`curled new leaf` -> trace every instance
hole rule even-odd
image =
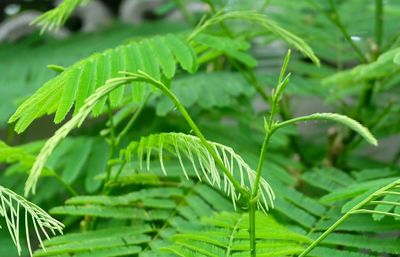
[[[210,184],[219,188],[232,198],[233,205],[241,197],[234,185],[226,175],[218,171],[218,166],[208,150],[198,137],[193,136],[180,133],[163,133],[147,136],[149,137],[142,137],[140,141],[131,143],[126,152],[127,159],[130,159],[136,150],[136,152],[142,169],[143,164],[143,160],[146,160],[146,169],[150,170],[150,158],[152,151],[158,152],[160,165],[165,175],[167,175],[167,171],[164,167],[164,160],[163,158],[164,152],[169,152],[175,155],[179,160],[184,176],[189,179],[188,170],[193,169],[196,175],[199,180],[204,180]],[[218,143],[208,141],[217,155],[223,162],[229,173],[239,180],[242,187],[253,188],[256,172],[231,148]],[[262,178],[260,182],[260,196],[257,203],[259,208],[264,211],[268,210],[268,206],[273,204],[274,194],[268,182]],[[185,158],[189,161],[185,163]]]
[[[299,117],[279,123],[274,129],[277,129],[286,125],[295,123],[300,122],[316,120],[325,120],[334,121],[342,124],[348,127],[356,132],[361,136],[369,143],[375,146],[379,145],[376,139],[367,128],[362,125],[357,121],[348,117],[348,116],[332,113],[316,113],[310,115]]]

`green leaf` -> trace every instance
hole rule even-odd
[[[161,168],[164,174],[167,175],[167,171],[164,166],[164,162],[163,158],[164,152],[170,153],[178,158],[184,176],[189,179],[187,170],[194,170],[197,178],[225,191],[231,197],[233,204],[239,199],[237,190],[233,184],[227,177],[227,176],[218,170],[217,165],[207,149],[201,142],[199,138],[181,133],[160,133],[141,138],[139,142],[133,141],[127,148],[125,152],[126,158],[130,162],[132,155],[137,155],[140,164],[140,168],[143,169],[143,160],[145,160],[147,170],[150,170],[150,161],[153,150],[158,154]],[[224,145],[213,142],[209,142],[223,162],[225,166],[232,176],[236,177],[242,186],[251,187],[256,174],[244,160],[231,148]],[[260,196],[257,202],[258,207],[265,211],[269,208],[269,204],[273,204],[274,195],[269,185],[265,179],[261,178],[260,185]]]
[[[212,25],[220,23],[226,20],[234,19],[254,22],[267,30],[280,37],[287,42],[292,45],[308,57],[315,63],[319,66],[319,60],[310,47],[305,41],[299,37],[284,29],[275,22],[267,18],[265,15],[249,11],[232,11],[234,12],[219,13],[207,20],[196,29],[189,38],[192,39],[194,38],[201,32]]]
[[[69,67],[60,74],[46,83],[34,94],[23,103],[19,107],[9,120],[9,122],[13,122],[17,121],[15,129],[18,133],[22,132],[36,119],[46,114],[56,113],[54,122],[58,123],[62,121],[73,106],[75,106],[75,115],[82,106],[87,96],[91,95],[109,79],[116,77],[119,71],[125,71],[136,72],[140,70],[148,73],[158,79],[162,73],[167,77],[173,77],[176,64],[179,63],[183,69],[193,73],[197,67],[196,56],[191,46],[179,37],[170,33],[164,37],[157,37],[156,41],[151,38],[116,47],[117,48],[107,50],[102,53],[96,53],[84,59]],[[124,88],[120,86],[115,92],[111,92],[111,102],[113,106],[118,106],[122,104],[122,98],[124,94]],[[96,115],[100,114],[103,108],[106,99],[101,99],[92,112]],[[132,97],[137,101],[137,97],[142,98],[143,95]],[[161,67],[159,64],[159,59],[163,59]],[[165,44],[158,45],[161,39]]]
[[[333,113],[315,113],[313,114],[299,117],[279,123],[276,127],[278,128],[292,123],[308,121],[315,120],[324,120],[333,121],[344,125],[348,127],[356,132],[361,136],[369,143],[377,147],[378,143],[376,139],[366,127],[362,126],[359,122],[344,115]]]
[[[242,214],[222,212],[224,213],[218,213],[213,216],[205,218],[203,222],[206,227],[205,229],[187,232],[173,236],[174,245],[163,248],[164,250],[175,253],[193,252],[203,254],[206,256],[249,256],[248,217],[247,213]],[[277,222],[272,218],[261,213],[256,213],[256,225],[257,229],[256,234],[258,252],[256,256],[283,256],[297,254],[302,251],[301,244],[310,240],[306,237],[288,230]]]
[[[75,147],[68,149],[71,151],[68,155],[68,161],[65,166],[64,170],[62,174],[62,177],[65,182],[70,184],[76,180],[83,168],[89,156],[92,149],[92,141],[88,138],[82,137],[77,139],[75,143]]]
[[[51,31],[52,30],[58,30],[66,21],[72,13],[79,5],[87,2],[89,0],[64,0],[56,7],[46,12],[35,19],[31,24],[36,24],[42,27],[41,31],[42,33],[47,30]]]

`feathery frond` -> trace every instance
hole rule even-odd
[[[7,144],[2,141],[0,141],[0,163],[4,163],[11,164],[18,162],[23,166],[27,168],[32,167],[30,166],[34,163],[35,157],[35,156],[29,154],[24,151],[24,149],[17,147],[8,146]]]
[[[257,60],[250,54],[245,51],[251,47],[250,43],[244,40],[234,39],[228,38],[223,36],[219,36],[206,33],[203,32],[195,36],[192,41],[195,43],[195,47],[200,50],[204,50],[198,48],[207,47],[203,53],[199,57],[198,61],[201,63],[217,57],[222,53],[244,64],[249,67],[255,67],[257,64]]]
[[[357,82],[370,80],[373,79],[380,79],[394,75],[400,70],[400,47],[397,47],[386,52],[379,56],[379,57],[376,61],[366,64],[359,65],[349,70],[339,72],[323,80],[323,84],[324,83],[330,86],[333,85],[337,85],[341,87],[350,86],[357,84]]]
[[[344,115],[333,113],[315,113],[310,115],[298,117],[279,123],[275,127],[277,128],[285,126],[289,124],[300,122],[310,121],[315,120],[324,120],[333,121],[344,125],[355,131],[369,143],[377,147],[378,143],[376,139],[367,128],[362,125],[357,121]]]
[[[120,226],[112,223],[93,231],[82,233],[73,233],[52,238],[44,242],[47,251],[39,250],[34,253],[34,257],[45,256],[59,256],[65,254],[83,256],[122,256],[127,251],[133,251],[129,254],[140,253],[140,256],[151,256],[168,257],[169,255],[161,252],[160,248],[169,244],[170,237],[176,233],[201,227],[200,219],[204,216],[211,216],[214,212],[233,211],[232,206],[225,197],[210,186],[182,179],[170,178],[165,178],[161,173],[156,175],[152,173],[148,175],[158,180],[159,185],[143,185],[140,180],[136,180],[137,183],[131,182],[124,184],[120,183],[116,185],[119,189],[128,188],[131,192],[121,195],[102,196],[98,195],[79,196],[68,199],[64,206],[54,208],[49,212],[61,215],[82,216],[88,216],[121,221]],[[132,170],[127,168],[118,179],[128,182],[128,178],[134,175],[144,175],[136,173],[132,175]],[[131,191],[133,185],[142,188],[139,190]]]
[[[54,150],[57,145],[68,135],[70,131],[77,127],[79,127],[88,116],[96,105],[100,99],[101,99],[117,88],[129,82],[133,82],[131,78],[126,79],[124,78],[121,78],[106,82],[107,84],[97,89],[95,93],[88,98],[80,111],[70,120],[66,123],[59,129],[55,133],[49,140],[47,140],[36,159],[29,176],[26,182],[25,189],[25,195],[28,195],[31,189],[35,193],[36,189],[36,185],[45,164],[50,155]]]
[[[19,219],[22,214],[24,217],[26,238],[29,251],[32,257],[32,249],[29,224],[32,223],[34,228],[36,237],[39,241],[42,248],[44,248],[42,239],[45,235],[46,239],[51,239],[46,229],[49,229],[55,236],[56,232],[62,233],[63,225],[62,223],[56,220],[39,207],[8,189],[0,186],[0,217],[5,219],[9,232],[19,254],[21,253],[20,234],[20,227],[23,222]]]
[[[265,15],[254,12],[248,11],[235,11],[233,12],[222,12],[218,13],[214,16],[207,20],[196,28],[189,37],[189,39],[193,39],[201,32],[211,26],[222,22],[226,20],[235,19],[241,20],[245,20],[256,23],[272,33],[277,35],[300,51],[318,65],[320,63],[318,58],[304,40],[299,37],[284,29],[275,22],[267,18]]]
[[[227,257],[242,256],[250,256],[248,237],[248,227],[249,219],[247,213],[241,214],[224,212],[203,219],[204,228],[200,231],[192,231],[179,234],[173,236],[174,245],[163,248],[167,251],[171,252],[179,256],[187,256],[179,254],[185,252],[192,251],[196,253],[192,255],[197,257],[199,252],[207,256],[223,256]],[[289,230],[275,221],[272,217],[264,215],[263,213],[256,213],[257,230],[256,233],[257,246],[258,250],[257,256],[290,256],[300,253],[303,249],[302,244],[311,241],[307,237]]]
[[[204,181],[224,191],[231,199],[236,209],[236,201],[240,198],[240,194],[237,193],[235,187],[224,173],[222,177],[213,158],[205,146],[201,143],[200,139],[194,136],[181,133],[163,133],[147,136],[149,137],[142,137],[139,142],[132,142],[127,148],[125,154],[129,161],[136,150],[141,167],[143,167],[143,160],[146,160],[146,164],[147,170],[150,170],[150,164],[151,156],[153,149],[159,156],[159,160],[163,173],[167,176],[167,171],[164,167],[164,151],[174,154],[179,160],[183,173],[187,179],[189,178],[187,170],[193,168],[197,177],[200,181]],[[224,145],[208,141],[229,172],[240,181],[240,185],[252,189],[256,173],[233,149]],[[273,206],[274,194],[270,186],[266,180],[261,179],[260,184],[260,197],[257,203],[258,207],[264,211],[268,211],[269,205]],[[184,156],[190,162],[185,164]]]
[[[58,30],[67,20],[72,13],[78,6],[82,4],[86,4],[89,0],[63,0],[63,2],[55,8],[48,11],[35,19],[31,24],[35,24],[41,27],[41,34],[47,30],[49,31],[54,30]]]
[[[298,256],[302,257],[305,256],[316,247],[322,243],[325,238],[327,238],[328,242],[323,242],[329,244],[329,240],[335,238],[341,240],[343,245],[364,248],[368,248],[375,251],[380,251],[388,253],[393,253],[397,254],[400,253],[400,247],[393,246],[393,242],[382,240],[380,244],[377,240],[372,241],[367,238],[362,236],[350,235],[340,235],[333,233],[333,231],[354,214],[372,214],[380,216],[386,216],[398,219],[400,218],[400,214],[391,211],[391,209],[400,205],[399,199],[400,200],[398,188],[400,184],[400,179],[396,178],[395,180],[390,179],[390,182],[381,187],[377,190],[371,193],[370,190],[366,193],[362,194],[355,198],[349,203],[346,211],[335,223],[330,226],[311,243],[307,249]],[[398,196],[392,201],[388,201],[386,197],[392,195]],[[353,242],[346,244],[344,242]],[[347,236],[349,239],[344,239]],[[351,194],[354,196],[355,192]]]
[[[158,80],[163,75],[169,79],[173,77],[176,71],[176,65],[179,63],[183,69],[192,72],[196,70],[197,65],[195,53],[191,46],[179,37],[172,34],[169,34],[163,37],[159,36],[120,46],[107,50],[102,53],[97,53],[76,63],[54,78],[49,81],[21,105],[10,119],[9,122],[17,121],[15,129],[18,133],[22,132],[36,119],[46,114],[50,114],[55,113],[55,123],[61,122],[74,105],[74,113],[76,114],[85,102],[86,98],[92,94],[96,89],[105,84],[107,80],[118,76],[118,71],[129,71],[134,72],[141,70]],[[121,88],[110,94],[110,99],[111,105],[116,106],[121,104],[125,89]],[[93,111],[95,115],[100,113],[103,109],[105,103],[105,99],[98,103]],[[132,98],[135,99],[138,97],[133,91]]]

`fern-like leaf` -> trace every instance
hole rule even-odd
[[[368,64],[364,64],[356,66],[352,69],[336,73],[333,75],[323,80],[323,84],[324,83],[330,86],[335,84],[341,87],[358,85],[356,84],[361,81],[365,81],[375,79],[380,79],[394,75],[399,71],[400,67],[400,47],[397,47],[386,52],[379,56],[377,60]]]
[[[226,12],[228,13],[221,12],[217,14],[213,17],[198,26],[193,32],[189,38],[194,38],[201,32],[211,26],[222,22],[226,20],[234,19],[239,20],[244,20],[248,21],[253,22],[261,26],[267,30],[275,34],[293,46],[300,51],[318,65],[319,65],[319,59],[314,53],[309,45],[299,37],[284,29],[272,20],[268,19],[265,15],[249,11],[235,11],[233,12]]]
[[[223,212],[203,220],[205,227],[202,231],[196,231],[184,233],[173,236],[174,245],[163,248],[179,256],[187,256],[179,253],[190,252],[190,251],[207,256],[223,256],[227,257],[240,256],[250,256],[248,237],[248,227],[249,219],[247,213],[240,214]],[[287,229],[278,223],[272,218],[261,213],[256,213],[257,230],[256,233],[257,247],[258,251],[257,256],[289,256],[301,252],[302,248],[301,244],[311,241],[307,237],[293,232]],[[199,256],[194,254],[189,256]]]
[[[65,205],[52,209],[51,212],[63,215],[101,217],[104,219],[98,219],[99,228],[94,231],[69,234],[52,238],[44,242],[47,251],[39,250],[35,252],[33,256],[52,256],[56,257],[68,255],[75,256],[103,256],[107,257],[116,256],[134,255],[140,252],[139,256],[151,256],[166,257],[171,255],[160,252],[160,248],[170,244],[170,237],[177,233],[202,227],[199,219],[203,216],[211,216],[214,212],[233,211],[232,206],[224,196],[209,186],[201,183],[194,183],[185,179],[169,178],[164,177],[160,172],[160,176],[152,174],[146,174],[158,179],[160,184],[156,187],[141,184],[140,180],[123,185],[119,183],[118,188],[128,188],[131,192],[123,195],[79,196],[68,199]],[[126,166],[126,170],[118,177],[127,183],[127,177],[132,177],[132,169]],[[132,185],[142,188],[132,192]],[[115,219],[121,221],[122,225],[114,225]],[[143,173],[134,173],[134,175],[143,175]],[[114,221],[109,223],[110,219]],[[181,174],[178,169],[177,173]]]
[[[24,215],[25,229],[27,243],[30,254],[32,255],[32,250],[29,225],[32,223],[35,231],[36,237],[39,241],[42,248],[44,248],[42,240],[43,234],[48,240],[50,237],[45,229],[49,229],[55,236],[56,232],[62,233],[63,224],[53,218],[39,207],[10,190],[1,186],[0,187],[0,217],[4,217],[8,229],[12,239],[17,248],[19,255],[22,251],[20,241],[20,225],[24,222],[20,220],[20,215]],[[21,211],[22,208],[25,211]]]
[[[142,137],[140,141],[131,143],[126,150],[126,157],[129,161],[136,150],[140,163],[140,167],[143,167],[143,160],[146,160],[146,166],[149,171],[150,167],[151,154],[153,150],[157,152],[159,156],[159,161],[164,174],[167,175],[167,171],[164,166],[164,150],[176,155],[179,160],[185,178],[189,178],[187,170],[192,167],[198,179],[202,180],[225,191],[228,196],[230,196],[235,207],[236,207],[236,201],[240,198],[240,194],[237,193],[235,187],[231,182],[228,177],[224,174],[222,178],[214,159],[206,148],[197,137],[180,133],[163,133],[147,136],[149,137]],[[252,189],[256,173],[233,149],[224,145],[213,142],[209,142],[230,173],[240,181],[240,185]],[[261,190],[258,206],[261,210],[266,211],[269,205],[273,206],[274,194],[270,186],[266,180],[261,179],[260,184]],[[189,164],[185,163],[184,156],[189,162]]]
[[[66,123],[59,129],[55,132],[54,136],[47,140],[36,159],[26,183],[25,188],[25,195],[29,194],[30,190],[32,190],[34,194],[36,190],[36,185],[45,164],[50,155],[61,141],[63,139],[69,134],[69,132],[75,128],[80,126],[89,115],[98,102],[111,92],[116,89],[129,82],[133,82],[132,78],[119,78],[107,82],[107,84],[97,89],[95,93],[88,98],[80,111],[70,120]]]
[[[383,205],[387,205],[395,207],[399,206],[399,202],[395,201],[386,201],[381,199],[385,197],[391,195],[400,195],[398,188],[400,184],[400,179],[392,179],[389,183],[375,191],[371,193],[368,192],[366,196],[361,195],[360,199],[356,198],[351,205],[351,208],[345,212],[345,214],[339,219],[323,233],[316,239],[313,242],[304,252],[298,256],[301,257],[308,255],[308,253],[321,243],[324,239],[335,234],[331,233],[352,215],[359,214],[369,214],[382,215],[391,217],[400,218],[400,214],[394,212],[390,212],[390,210],[377,210],[377,206]],[[388,243],[385,247],[380,248],[378,244],[376,249],[372,249],[377,251],[381,250],[381,251],[393,253],[399,253],[399,249],[391,247],[392,243]],[[366,244],[361,246],[356,243],[353,245],[360,247],[365,247]],[[361,240],[364,242],[365,240],[357,238],[356,240]],[[376,207],[371,209],[371,206]],[[385,245],[385,242],[381,243]]]
[[[15,129],[18,133],[22,132],[36,119],[46,114],[50,114],[55,113],[55,122],[60,123],[75,104],[75,114],[79,111],[87,97],[94,93],[96,89],[103,85],[107,80],[118,76],[118,71],[129,71],[134,72],[141,70],[158,80],[160,79],[162,74],[169,79],[174,76],[176,63],[179,63],[183,69],[193,73],[197,65],[195,53],[191,46],[179,37],[172,34],[169,34],[163,37],[160,36],[116,47],[117,48],[107,50],[102,53],[97,53],[69,67],[63,72],[49,81],[21,105],[10,119],[9,122],[17,121]],[[116,106],[121,104],[124,92],[124,88],[120,88],[110,94],[110,99],[111,105]],[[98,103],[94,110],[94,114],[98,114],[102,111],[105,101],[105,99]],[[134,93],[133,98],[138,97]]]
[[[377,139],[373,136],[369,130],[357,121],[344,115],[333,113],[315,113],[310,115],[298,117],[279,123],[275,127],[276,129],[293,123],[309,121],[316,120],[324,120],[333,121],[344,125],[358,133],[362,137],[369,143],[375,146],[379,145],[378,144]]]
[[[58,30],[66,21],[72,13],[78,6],[82,4],[86,4],[87,0],[63,0],[63,2],[55,8],[48,11],[35,19],[32,23],[37,25],[41,27],[41,33],[47,30],[49,31],[54,30]]]

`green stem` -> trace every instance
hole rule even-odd
[[[142,112],[147,103],[149,96],[147,96],[139,108],[140,109],[137,109],[135,113],[128,122],[122,131],[121,131],[116,139],[116,144],[118,145],[124,136],[128,133],[130,129],[136,121]]]
[[[110,148],[109,160],[111,160],[113,158],[116,151],[117,145],[117,143],[115,135],[115,128],[113,120],[113,116],[112,109],[109,97],[106,102],[107,106],[107,110],[108,116],[110,123],[110,136],[109,140]],[[112,168],[113,165],[108,163],[106,173],[106,178],[103,185],[103,191],[105,190],[105,186],[108,181],[110,180]]]
[[[260,153],[254,184],[251,199],[249,199],[248,209],[249,213],[249,225],[250,243],[250,247],[251,257],[256,257],[256,232],[255,219],[256,205],[258,197],[259,184],[260,182],[263,164],[265,159],[266,154],[271,135],[273,134],[273,131],[268,131],[266,134]]]
[[[249,223],[250,243],[250,249],[251,257],[256,257],[256,233],[255,235],[256,227],[256,220],[255,216],[256,208],[256,201],[252,200],[250,200],[248,205],[249,217]]]
[[[380,49],[382,47],[383,27],[383,0],[375,0],[375,6],[376,4],[375,13],[375,38],[377,46],[377,49],[371,51],[372,61],[374,61],[378,58]],[[369,106],[372,100],[373,95],[376,82],[375,79],[371,81],[367,81],[364,89],[361,94],[355,110],[355,119],[362,120],[361,112],[365,107]],[[350,144],[357,138],[357,134],[352,131],[350,131],[347,137],[343,141],[346,150]]]
[[[7,138],[6,140],[7,144],[12,145],[12,144],[14,140],[14,136],[15,134],[14,129],[15,123],[10,124],[9,122],[7,125]]]
[[[234,59],[227,57],[231,64],[242,73],[250,84],[250,85],[254,87],[259,94],[263,99],[266,104],[269,104],[271,101],[260,85],[253,71],[249,69],[245,69],[240,66]],[[296,136],[293,135],[289,135],[289,143],[292,147],[298,154],[301,160],[309,167],[309,163],[305,157],[299,145],[301,145],[300,144]],[[291,119],[291,115],[287,107],[280,100],[279,105],[279,113],[283,120],[287,120]],[[282,78],[279,79],[282,80]]]
[[[111,106],[110,100],[108,97],[106,102],[107,108],[108,117],[110,122],[110,143],[113,148],[116,146],[115,128],[114,122],[113,119],[112,107]]]
[[[376,9],[375,14],[375,37],[376,43],[378,46],[380,48],[382,44],[383,32],[383,0],[375,0]]]
[[[334,2],[333,0],[329,0],[329,4],[330,4],[332,11],[332,13],[329,13],[323,10],[312,0],[311,2],[314,7],[323,14],[336,25],[336,26],[341,32],[346,40],[356,52],[360,59],[363,63],[368,63],[367,59],[359,47],[355,44],[350,35],[341,21]]]
[[[120,165],[119,169],[118,169],[117,173],[113,179],[115,181],[117,181],[119,177],[122,172],[122,171],[125,166],[127,162],[124,160]]]
[[[374,119],[368,124],[365,126],[367,127],[372,131],[379,126],[382,121],[385,117],[390,114],[393,106],[393,102],[391,101],[390,101],[383,111]],[[342,151],[347,151],[355,148],[362,142],[362,138],[361,137],[357,137],[357,139],[352,141],[345,145],[347,147]]]
[[[257,79],[256,76],[252,70],[243,68],[238,62],[231,58],[232,57],[227,56],[228,61],[232,64],[234,68],[241,72],[249,83],[249,84],[255,88],[255,89],[267,104],[269,103],[269,98],[260,85],[260,84]]]
[[[335,229],[345,221],[351,214],[352,213],[348,212],[344,215],[338,220],[330,227],[316,240],[301,253],[298,257],[303,257],[305,256],[312,250],[324,239]]]
[[[300,146],[300,143],[297,135],[293,135],[291,134],[287,137],[289,137],[289,144],[292,149],[297,153],[301,161],[306,167],[309,167],[313,164],[308,161],[308,160],[303,152],[303,150]],[[279,101],[279,113],[283,121],[288,120],[289,120],[293,118],[289,110],[290,110],[290,106],[284,104],[282,100],[280,103]],[[288,100],[284,102],[288,103]]]
[[[70,185],[61,178],[58,174],[54,172],[53,175],[58,182],[59,180],[59,183],[63,185],[68,192],[73,196],[77,196],[78,194]]]
[[[345,38],[347,42],[348,42],[358,55],[360,59],[363,63],[368,63],[368,61],[361,49],[357,46],[351,38],[351,37],[346,28],[341,21],[335,5],[334,0],[329,0],[330,5],[332,9],[332,14],[327,16],[331,19],[331,20],[338,28],[341,32]]]
[[[105,183],[103,189],[103,193],[104,195],[108,195],[110,192],[112,188],[111,188],[110,184],[114,182],[114,183],[117,182],[117,181],[125,166],[127,162],[124,160],[120,165],[120,166],[116,174],[113,178],[108,181],[105,181]]]
[[[254,186],[252,194],[252,199],[256,197],[257,197],[259,187],[259,183],[261,178],[262,169],[264,162],[268,146],[269,142],[271,137],[274,132],[274,130],[272,130],[267,132],[263,142],[259,157],[258,164],[256,172],[256,178],[255,176]]]
[[[251,196],[249,200],[249,218],[250,248],[251,256],[256,257],[256,235],[255,217],[256,205],[258,197],[258,193],[262,170],[270,139],[275,130],[274,120],[276,113],[277,107],[284,89],[288,80],[288,76],[284,77],[290,57],[290,49],[287,54],[283,63],[278,81],[278,85],[276,89],[276,92],[272,94],[272,103],[270,116],[268,121],[265,125],[266,132],[261,149],[259,157],[253,189]]]
[[[151,83],[163,92],[174,104],[180,112],[188,124],[204,146],[205,146],[215,161],[217,165],[221,168],[224,174],[231,182],[244,198],[249,198],[250,194],[247,189],[243,188],[237,180],[233,176],[226,167],[213,148],[208,142],[189,114],[185,108],[180,102],[173,92],[169,89],[160,81],[156,80],[141,71],[139,74],[127,73],[134,76],[141,77]]]
[[[375,38],[377,46],[377,49],[372,49],[371,51],[372,61],[374,61],[378,58],[380,50],[382,46],[383,28],[383,0],[375,0],[376,7],[375,10]],[[369,106],[372,100],[373,95],[376,81],[372,80],[373,81],[367,81],[364,89],[361,94],[354,113],[356,119],[361,120],[361,112],[365,107]],[[351,144],[357,135],[354,131],[350,131],[347,137],[343,141],[345,148]]]
[[[362,92],[354,112],[354,118],[357,120],[361,121],[362,119],[362,110],[366,107],[370,105],[372,99],[374,88],[374,83],[376,82],[370,81],[365,82],[367,83],[363,91]],[[346,138],[344,138],[343,143],[345,148],[350,145],[357,136],[357,135],[358,134],[351,130]]]
[[[303,257],[305,256],[312,250],[324,239],[334,230],[339,226],[352,214],[354,214],[365,205],[370,202],[374,198],[379,196],[387,190],[391,188],[397,184],[400,183],[400,179],[397,180],[379,189],[360,202],[352,208],[346,213],[330,227],[321,235],[298,256],[299,257]]]

